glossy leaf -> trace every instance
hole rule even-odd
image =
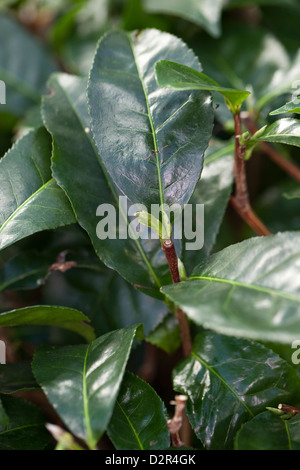
[[[85,440],[91,448],[95,448],[98,441],[106,429],[112,414],[134,338],[137,330],[137,325],[127,328],[113,331],[97,339],[88,346],[81,345],[64,347],[55,349],[47,347],[41,348],[36,352],[33,363],[33,372],[38,382],[42,387],[50,402],[72,433],[78,437]]]
[[[265,129],[264,132],[257,137],[253,136],[251,140],[259,142],[263,141],[275,143],[280,143],[292,145],[300,147],[300,124],[299,120],[291,118],[279,119],[281,120],[276,121]]]
[[[196,337],[191,355],[176,367],[174,374],[174,389],[190,397],[187,403],[187,412],[193,428],[205,447],[211,449],[229,449],[233,447],[233,440],[242,423],[251,419],[255,415],[263,411],[266,406],[274,406],[281,402],[292,400],[298,393],[300,381],[295,370],[272,351],[257,343],[251,341],[219,335],[209,332],[205,332]]]
[[[246,91],[232,89],[220,86],[216,81],[204,74],[190,67],[174,62],[166,60],[160,60],[155,67],[156,78],[160,87],[166,87],[173,88],[177,90],[197,90],[214,91],[223,95],[231,110],[234,114],[238,110],[245,99],[249,96],[250,92]]]
[[[297,96],[297,98],[294,98],[294,100],[290,101],[283,106],[271,112],[270,111],[270,115],[275,115],[288,113],[287,114],[293,113],[300,114],[300,100]]]
[[[40,286],[42,284],[49,273],[49,267],[52,265],[46,257],[34,252],[24,252],[6,262],[0,270],[0,292],[7,290],[33,289]]]
[[[38,389],[39,387],[34,378],[32,372],[31,368],[30,363],[24,362],[18,363],[10,363],[5,365],[5,367],[0,367],[0,393],[4,394],[8,394],[25,391]]]
[[[197,267],[190,279],[177,285],[167,286],[161,290],[177,305],[181,307],[192,320],[206,328],[225,334],[259,340],[286,343],[290,343],[300,336],[299,322],[300,318],[300,275],[299,271],[300,261],[300,232],[285,232],[272,236],[250,239],[229,247],[209,257],[207,261]]]
[[[73,212],[65,195],[52,178],[50,169],[51,141],[49,136],[43,128],[31,132],[17,142],[12,148],[0,161],[0,184],[1,190],[0,213],[0,249],[3,249],[27,236],[43,230],[51,229],[76,222]]]
[[[50,55],[36,39],[28,34],[13,18],[7,15],[1,14],[0,21],[0,41],[1,45],[0,66],[0,76],[6,85],[6,104],[0,108],[0,112],[10,113],[20,117],[32,106],[39,103],[41,98],[41,94],[45,91],[45,84],[50,74],[54,71],[56,67]],[[6,40],[9,36],[10,40]]]
[[[0,450],[43,450],[51,443],[51,436],[47,431],[45,427],[45,418],[41,411],[34,405],[22,399],[6,396],[2,396],[1,398],[7,414],[9,418],[9,424],[3,426],[0,421]]]
[[[260,414],[250,421],[243,425],[237,436],[235,444],[236,450],[300,450],[300,416],[299,414],[288,420],[284,420],[268,411]]]
[[[92,327],[83,322],[89,322],[89,319],[79,311],[73,309],[61,307],[47,306],[34,306],[32,307],[27,307],[9,311],[0,314],[0,327],[13,327],[23,325],[43,325],[60,327],[77,333],[83,337],[89,342],[94,339],[94,331]]]
[[[117,450],[152,450],[165,449],[170,443],[170,436],[167,425],[168,416],[167,411],[162,401],[151,386],[136,376],[127,372],[124,377],[120,391],[108,429],[108,435]]]
[[[210,96],[204,92],[180,92],[169,89],[159,89],[155,79],[154,64],[161,59],[177,60],[200,71],[201,67],[195,55],[182,41],[172,35],[154,30],[146,30],[136,35],[123,32],[113,32],[108,34],[100,41],[90,74],[88,89],[89,110],[94,138],[102,160],[108,172],[117,186],[133,203],[144,204],[150,212],[152,203],[160,205],[177,203],[182,205],[188,202],[200,177],[203,164],[203,154],[207,147],[212,133],[212,122],[213,118]]]
[[[107,266],[117,271],[129,282],[152,288],[170,282],[167,265],[158,240],[145,241],[119,238],[119,234],[127,230],[128,220],[118,208],[119,195],[105,169],[96,149],[90,132],[88,111],[86,103],[86,80],[67,75],[62,74],[53,76],[49,82],[49,86],[52,90],[52,94],[43,100],[43,114],[46,126],[52,134],[54,139],[53,162],[53,174],[70,199],[79,222],[88,233],[98,256]],[[98,206],[103,203],[112,204],[116,209],[116,239],[108,239],[100,240],[95,232],[100,219],[96,214]],[[121,227],[119,222],[121,216]]]
[[[186,0],[183,2],[180,0],[144,0],[144,4],[147,11],[152,13],[164,13],[181,17],[201,26],[213,36],[219,36],[221,32],[221,25],[220,25],[222,6],[222,0],[216,0],[212,2],[209,0]]]
[[[0,429],[7,426],[9,423],[9,417],[7,415],[1,400],[1,397],[0,399]],[[2,366],[1,369],[3,368]]]

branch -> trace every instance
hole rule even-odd
[[[180,309],[176,309],[176,317],[178,321],[180,330],[183,351],[184,357],[188,357],[192,350],[192,343],[189,325],[188,320],[185,313]],[[163,250],[167,259],[169,267],[173,282],[175,284],[180,282],[180,277],[178,267],[178,260],[173,240],[171,239],[166,239],[163,243]]]
[[[240,143],[239,139],[242,132],[241,117],[240,113],[234,115],[235,131],[235,142],[234,165],[234,173],[236,189],[235,196],[231,198],[231,203],[240,216],[254,231],[256,234],[264,236],[272,234],[254,212],[250,204],[246,176],[244,155],[245,157],[245,148]]]
[[[171,435],[172,445],[174,447],[180,447],[184,445],[184,444],[181,440],[179,432],[181,430],[185,413],[185,408],[188,397],[184,395],[175,395],[175,401],[171,401],[170,404],[175,405],[175,410],[174,417],[167,421],[168,428]]]
[[[276,149],[269,144],[264,142],[260,142],[259,144],[267,156],[271,159],[287,173],[294,179],[298,182],[300,182],[300,168],[296,165],[282,156]],[[255,123],[249,116],[246,112],[243,116],[243,120],[246,126],[251,133],[254,134],[259,130]]]

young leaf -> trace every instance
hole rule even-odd
[[[20,117],[32,106],[39,103],[41,98],[41,94],[45,91],[45,85],[49,75],[56,69],[54,62],[48,53],[35,38],[29,35],[12,17],[1,14],[0,21],[0,41],[1,45],[0,66],[0,73],[1,79],[6,83],[6,104],[2,106],[0,111],[13,114]],[[10,37],[9,41],[6,39]]]
[[[41,411],[34,405],[22,399],[13,397],[2,396],[1,399],[5,408],[5,410],[9,418],[9,423],[5,425],[0,425],[0,450],[43,450],[51,443],[51,436],[47,431],[45,427],[45,418]]]
[[[198,266],[189,280],[176,285],[166,286],[162,290],[176,305],[180,306],[193,321],[205,327],[224,334],[266,341],[289,343],[300,337],[300,249],[300,232],[285,232],[273,236],[253,238],[228,247],[208,258],[206,262]]]
[[[42,387],[50,402],[73,434],[80,438],[85,440],[91,449],[95,448],[98,441],[106,429],[112,414],[134,338],[137,331],[137,325],[127,328],[114,331],[98,338],[88,346],[80,345],[62,347],[57,349],[46,347],[38,349],[33,360],[33,372],[38,382]]]
[[[221,33],[221,24],[220,24],[222,8],[222,0],[214,0],[213,2],[205,0],[185,0],[184,2],[181,0],[144,0],[145,9],[149,12],[154,13],[164,13],[181,17],[203,27],[208,32],[213,36],[219,36]]]
[[[30,363],[24,362],[18,363],[10,363],[5,365],[5,367],[0,367],[0,393],[7,394],[38,389],[39,387],[34,378],[32,372],[31,368]]]
[[[229,449],[233,447],[233,441],[236,433],[243,423],[264,410],[266,406],[277,406],[278,402],[290,402],[298,393],[300,381],[295,370],[277,355],[262,345],[246,340],[219,335],[209,332],[204,332],[197,336],[190,356],[177,366],[174,372],[174,389],[188,396],[187,411],[191,423],[197,435],[205,447],[211,449]]]
[[[162,58],[180,61],[200,71],[200,65],[194,53],[180,40],[172,35],[154,30],[146,30],[138,34],[122,32],[113,32],[108,34],[100,41],[90,74],[88,89],[89,110],[95,142],[102,160],[108,172],[119,189],[134,203],[144,204],[149,211],[152,204],[160,205],[177,203],[182,205],[188,202],[200,177],[203,164],[203,155],[208,145],[212,132],[212,107],[208,92],[179,92],[171,89],[161,90],[155,82],[154,64]]]
[[[235,450],[300,450],[300,416],[299,414],[288,420],[284,420],[268,411],[260,414],[242,426],[241,430],[238,432],[235,444]]]
[[[169,446],[170,442],[170,437],[167,425],[168,416],[167,411],[162,401],[151,386],[131,373],[126,372],[122,384],[119,395],[117,399],[112,417],[108,427],[108,435],[117,450],[154,450],[163,449]]]
[[[283,106],[269,113],[270,115],[274,115],[283,114],[288,113],[286,114],[293,113],[300,114],[300,101],[299,97],[298,97],[293,100],[287,103]]]
[[[6,262],[1,269],[0,274],[0,292],[7,290],[12,290],[33,289],[39,287],[45,279],[49,273],[49,268],[51,265],[51,261],[45,256],[32,252],[24,252]]]
[[[95,336],[93,328],[85,323],[91,321],[85,315],[78,311],[70,308],[49,306],[34,306],[32,307],[27,307],[16,310],[12,310],[8,312],[0,313],[0,327],[13,327],[21,325],[40,325],[55,326],[70,330],[82,336],[89,342],[93,340]]]
[[[73,212],[65,195],[51,176],[50,164],[51,150],[51,138],[44,129],[40,128],[29,133],[17,142],[0,161],[0,185],[1,189],[0,212],[0,249],[3,249],[27,236],[43,230],[51,229],[69,224],[75,223]]]
[[[177,90],[199,90],[214,91],[218,92],[224,96],[227,105],[234,115],[235,113],[240,110],[241,105],[246,98],[250,95],[251,92],[222,87],[215,81],[206,75],[190,67],[174,62],[166,60],[161,60],[155,65],[155,70],[157,82],[160,87],[166,87],[173,88]]]
[[[119,202],[118,198],[119,194],[107,173],[96,148],[90,132],[88,111],[86,101],[86,80],[63,74],[57,74],[51,77],[48,85],[53,93],[43,99],[43,115],[46,127],[52,133],[54,142],[53,155],[53,173],[60,186],[64,189],[70,200],[80,224],[88,233],[98,256],[107,266],[117,271],[129,282],[152,288],[157,287],[169,282],[168,267],[163,256],[160,256],[161,246],[159,241],[144,242],[140,240],[133,240],[129,235],[127,239],[121,239],[122,231],[127,230],[129,222],[126,214],[121,213],[117,207]],[[96,214],[98,206],[103,203],[111,204],[116,210],[116,239],[107,238],[102,240],[97,236],[96,227],[100,220]]]
[[[264,132],[259,134],[259,136],[252,136],[251,141],[264,142],[281,143],[295,146],[300,147],[300,124],[299,120],[291,118],[285,118],[277,121],[265,128]]]

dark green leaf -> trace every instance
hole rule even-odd
[[[40,102],[41,95],[45,90],[45,85],[49,76],[56,68],[53,61],[48,53],[36,39],[32,37],[14,20],[10,17],[2,14],[0,18],[0,41],[1,45],[0,66],[0,76],[6,85],[6,105],[2,106],[0,110],[6,113],[11,113],[19,117],[24,115],[27,110],[35,104]]]
[[[0,249],[3,249],[25,237],[40,231],[70,224],[75,222],[73,212],[65,195],[51,176],[50,164],[51,150],[51,139],[45,130],[41,128],[28,134],[17,142],[12,148],[0,161],[0,184],[1,190],[0,213]]]
[[[178,365],[174,372],[174,388],[189,397],[187,404],[187,412],[193,428],[205,447],[212,449],[224,449],[233,447],[233,440],[241,424],[264,410],[266,406],[274,406],[281,402],[290,402],[298,392],[300,381],[295,370],[270,350],[255,342],[205,332],[197,336],[191,356]]]
[[[62,74],[53,76],[49,82],[49,87],[53,90],[52,94],[44,99],[43,106],[43,113],[46,125],[54,139],[53,162],[53,173],[60,186],[64,189],[70,199],[79,222],[85,230],[89,233],[98,256],[107,266],[118,271],[124,278],[133,283],[152,288],[169,282],[168,268],[158,240],[145,241],[128,239],[119,239],[118,235],[122,229],[119,225],[119,216],[125,225],[128,224],[127,216],[119,213],[118,206],[118,194],[103,165],[92,139],[89,129],[89,119],[86,101],[86,80]],[[118,238],[101,240],[97,237],[96,230],[97,224],[101,219],[96,215],[97,207],[103,203],[112,204],[116,209],[116,229]]]
[[[95,338],[94,331],[92,327],[83,322],[89,322],[88,317],[76,310],[64,307],[44,306],[34,306],[32,307],[27,307],[2,313],[0,315],[0,327],[13,327],[21,325],[43,325],[60,327],[77,333],[83,337],[89,342]]]
[[[147,11],[155,13],[164,13],[178,16],[201,26],[213,36],[219,36],[221,32],[221,25],[220,25],[222,6],[222,0],[216,0],[212,1],[202,0],[144,0],[144,4]]]
[[[0,292],[7,290],[33,289],[41,285],[49,273],[49,268],[51,264],[47,258],[39,253],[31,252],[23,252],[5,263],[0,272]]]
[[[0,393],[9,394],[18,392],[38,389],[39,387],[34,378],[32,372],[30,363],[25,362],[23,363],[18,363],[6,364],[4,368],[0,366]]]
[[[192,205],[200,204],[204,204],[204,247],[200,250],[186,250],[186,244],[187,240],[184,238],[181,254],[180,256],[189,275],[197,264],[204,260],[210,253],[215,243],[217,235],[219,231],[232,190],[233,180],[233,158],[234,148],[233,144],[225,144],[214,140],[207,150],[204,162],[204,168],[200,180],[190,201]],[[197,224],[197,218],[194,216],[194,223]]]
[[[297,415],[289,420],[284,420],[268,411],[260,414],[250,421],[243,425],[237,436],[235,444],[236,450],[300,450],[300,414]]]
[[[108,429],[108,434],[110,439],[113,443],[117,450],[156,450],[166,448],[170,442],[170,437],[167,425],[168,418],[166,409],[162,401],[151,386],[134,375],[127,372],[124,377],[120,391]]]
[[[10,397],[6,396],[2,396],[1,398],[7,414],[9,418],[9,424],[4,426],[0,426],[0,450],[43,450],[51,441],[51,437],[45,427],[45,418],[41,411],[33,404],[19,398]]]
[[[220,333],[253,339],[286,343],[290,343],[300,337],[300,232],[285,232],[273,236],[253,238],[231,246],[213,255],[205,262],[197,267],[189,280],[176,285],[166,286],[162,290],[174,303],[182,308],[192,320],[206,328],[212,329]]]
[[[290,118],[284,118],[286,119],[281,119],[275,122],[266,128],[263,133],[260,133],[258,137],[254,136],[250,139],[259,142],[263,142],[263,141],[275,143],[280,143],[292,145],[300,147],[300,121],[296,119]]]
[[[169,89],[163,90],[158,87],[155,79],[154,64],[161,59],[177,60],[200,71],[201,67],[195,55],[182,41],[172,35],[154,30],[146,30],[138,34],[130,34],[123,32],[108,33],[100,42],[91,71],[88,87],[89,110],[95,142],[102,160],[108,172],[119,189],[134,203],[143,204],[150,211],[152,203],[160,205],[177,203],[182,205],[188,202],[200,177],[203,164],[203,154],[207,147],[212,131],[212,110],[210,95],[204,92],[180,92]]]
[[[47,347],[39,349],[35,355],[33,363],[33,372],[38,382],[44,390],[50,402],[73,434],[86,441],[91,448],[95,448],[98,441],[106,429],[112,414],[134,338],[137,330],[137,325],[128,328],[114,331],[98,338],[88,346],[82,345],[64,347],[56,349]]]
[[[290,101],[283,106],[271,112],[270,111],[270,115],[275,115],[288,113],[293,113],[300,114],[300,101],[299,97],[295,98],[293,99],[295,100]]]
[[[237,110],[239,110],[241,105],[245,99],[249,96],[250,92],[246,91],[232,89],[220,86],[218,83],[206,75],[190,67],[174,62],[166,60],[160,60],[155,67],[156,78],[160,87],[166,87],[173,88],[177,90],[197,90],[214,91],[223,95],[230,106],[230,108],[233,113]]]

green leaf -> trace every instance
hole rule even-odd
[[[300,337],[300,329],[299,325],[300,317],[300,232],[285,232],[273,236],[252,238],[226,248],[220,252],[213,255],[195,269],[190,279],[177,285],[167,286],[162,289],[169,299],[182,308],[190,318],[198,324],[223,334],[279,343],[290,343]]]
[[[251,141],[264,142],[281,143],[295,146],[300,147],[300,121],[296,119],[290,118],[284,118],[276,121],[265,129],[264,132],[257,137],[254,135],[251,139]]]
[[[64,193],[57,185],[51,175],[50,165],[51,147],[51,139],[44,129],[40,128],[29,133],[17,142],[0,161],[0,182],[1,190],[0,213],[0,250],[30,235],[47,229],[51,229],[76,222],[72,210]]]
[[[53,160],[53,174],[70,199],[79,222],[88,233],[98,256],[107,266],[119,272],[126,280],[152,289],[166,283],[171,282],[167,265],[158,240],[146,241],[129,239],[120,239],[119,234],[126,229],[128,224],[127,215],[119,212],[119,195],[106,171],[95,146],[89,128],[89,119],[86,101],[86,80],[63,74],[57,74],[51,77],[48,85],[52,91],[51,95],[44,98],[43,103],[43,115],[46,126],[52,134],[54,139]],[[96,233],[96,227],[100,220],[96,213],[98,206],[103,203],[112,204],[116,209],[116,224],[117,238],[100,240]],[[121,227],[118,221],[121,217]]]
[[[284,420],[279,417],[269,412],[265,412],[260,414],[250,421],[243,425],[240,431],[238,432],[235,444],[236,450],[300,450],[300,416],[299,414],[288,420]]]
[[[218,142],[216,139],[208,148],[205,156],[204,167],[200,180],[190,201],[192,205],[200,204],[204,204],[204,247],[200,250],[187,250],[186,245],[187,239],[183,239],[181,255],[180,255],[189,276],[196,265],[208,257],[215,243],[229,200],[232,191],[233,179],[233,164],[234,144],[228,144],[224,145],[224,142]],[[200,227],[196,216],[194,214],[194,227]]]
[[[38,389],[39,387],[34,378],[32,372],[30,363],[25,362],[23,363],[18,363],[6,364],[4,368],[0,366],[0,393],[7,394],[32,390]]]
[[[185,0],[184,2],[181,0],[144,0],[145,9],[151,13],[164,13],[181,17],[203,27],[208,32],[213,36],[220,36],[221,30],[221,24],[220,24],[222,8],[222,0],[208,1],[210,0]]]
[[[218,92],[224,96],[230,110],[235,114],[239,111],[242,103],[250,94],[250,92],[246,91],[232,89],[220,86],[218,83],[206,75],[190,67],[174,62],[166,60],[161,60],[155,65],[155,70],[157,82],[160,87],[166,87],[173,88],[177,90],[201,90]]]
[[[45,90],[45,84],[50,74],[54,71],[56,67],[49,54],[35,38],[31,36],[14,20],[9,16],[1,14],[0,19],[0,41],[1,45],[0,68],[0,76],[6,85],[6,104],[1,106],[0,112],[10,113],[18,117],[23,116],[26,111],[35,104],[40,102],[41,95]],[[9,36],[10,40],[6,40]]]
[[[274,406],[281,402],[289,402],[298,393],[300,382],[296,371],[272,351],[261,345],[251,341],[219,335],[209,332],[204,332],[196,337],[191,355],[176,367],[174,374],[174,389],[188,396],[187,413],[196,434],[206,448],[213,449],[229,449],[233,447],[233,441],[236,433],[243,423],[264,410],[266,406]]]
[[[33,372],[38,382],[42,387],[50,402],[72,433],[85,441],[93,450],[106,429],[112,414],[134,338],[137,331],[137,325],[127,328],[114,331],[98,338],[88,346],[83,345],[69,346],[55,349],[47,347],[38,349],[33,360]]]
[[[290,101],[283,106],[269,113],[271,115],[275,115],[287,113],[293,113],[300,114],[300,101],[299,97],[297,97]]]
[[[178,322],[174,314],[168,314],[163,320],[145,339],[148,342],[166,351],[170,355],[176,352],[179,348],[181,344],[181,340],[179,327]]]
[[[51,266],[51,262],[49,262],[49,257],[44,256],[40,253],[38,254],[34,252],[23,252],[6,262],[1,269],[0,274],[0,292],[7,290],[35,289],[42,284],[49,273],[49,267]]]
[[[200,71],[200,65],[195,55],[182,41],[172,35],[151,29],[138,33],[113,32],[104,36],[99,45],[90,74],[88,89],[89,110],[95,142],[102,160],[108,172],[117,186],[133,203],[144,204],[149,212],[152,204],[164,205],[176,203],[182,205],[188,202],[200,177],[203,164],[203,154],[207,147],[212,133],[212,123],[213,117],[210,96],[204,92],[179,92],[175,90],[161,90],[155,82],[154,64],[162,58],[177,60]]]
[[[117,450],[154,450],[163,449],[169,446],[170,442],[170,436],[167,425],[168,416],[167,411],[162,401],[151,386],[139,378],[132,374],[127,372],[124,377],[120,391],[108,429],[108,435]]]
[[[2,396],[1,398],[7,414],[9,418],[9,424],[3,426],[0,421],[0,450],[42,450],[46,448],[51,441],[51,436],[47,431],[45,427],[45,418],[41,411],[34,405],[22,399],[6,396]]]
[[[77,333],[83,337],[89,342],[95,338],[94,331],[92,327],[83,322],[89,322],[88,317],[76,310],[70,308],[50,306],[34,306],[32,307],[27,307],[9,311],[0,314],[0,327],[13,327],[23,325],[43,325],[60,327]]]
[[[244,7],[248,6],[259,5],[263,6],[274,5],[282,5],[282,0],[226,0],[224,7],[229,9],[230,8]],[[298,4],[295,2],[298,0],[286,0],[285,5],[294,5]]]

